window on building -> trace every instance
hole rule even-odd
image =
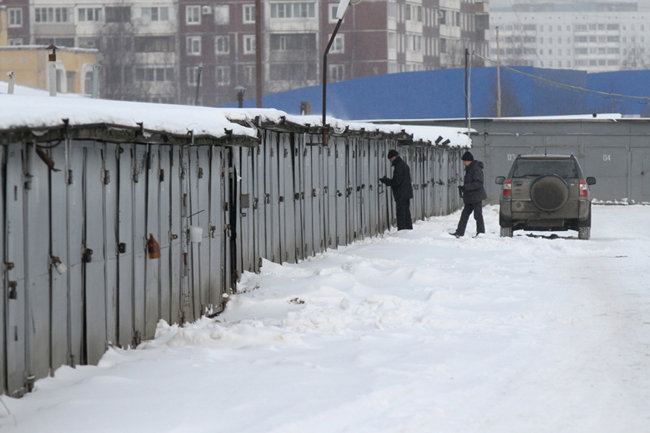
[[[66,71],[65,75],[66,83],[66,92],[71,93],[75,92],[75,79],[76,75],[75,71]]]
[[[397,16],[397,5],[394,3],[390,3],[389,1],[388,5],[387,14],[389,18],[396,18]],[[336,7],[336,5],[333,6]]]
[[[217,5],[214,10],[215,18],[215,24],[220,25],[228,25],[230,22],[230,5]]]
[[[296,82],[301,81],[311,81],[315,80],[317,76],[316,65],[315,63],[297,63],[293,64],[289,63],[271,63],[269,71],[271,80],[276,81],[292,81]]]
[[[201,53],[201,37],[199,36],[188,36],[186,39],[186,53],[189,55],[200,55]]]
[[[135,82],[169,82],[174,81],[174,69],[170,67],[137,67],[135,70]]]
[[[253,4],[245,4],[247,5],[243,5],[243,23],[246,24],[255,23],[256,17],[255,5]]]
[[[78,8],[78,22],[98,22],[102,21],[102,8]]]
[[[48,45],[52,44],[58,47],[74,47],[75,43],[74,38],[35,38],[35,45]]]
[[[186,25],[197,25],[201,23],[201,6],[194,5],[192,6],[186,6],[185,10],[186,14]]]
[[[328,79],[333,82],[341,81],[344,80],[345,70],[345,65],[339,64],[331,64],[333,65],[328,65]]]
[[[11,46],[19,46],[23,45],[23,39],[21,38],[15,38],[11,39],[8,39],[8,45]]]
[[[23,12],[22,8],[10,8],[7,10],[8,16],[8,27],[14,28],[23,26]]]
[[[215,76],[217,85],[223,86],[230,85],[231,81],[230,76],[230,67],[228,66],[218,66],[215,70]]]
[[[44,7],[40,8],[34,8],[34,21],[38,23],[64,23],[70,21],[69,9],[62,7]]]
[[[396,50],[397,46],[396,38],[396,34],[393,32],[389,32],[388,35],[388,49]]]
[[[328,18],[330,23],[334,23],[338,21],[337,14],[338,8],[338,4],[329,4],[328,7]]]
[[[92,94],[93,78],[93,72],[92,70],[90,71],[86,71],[84,75],[83,93],[87,95],[91,95]]]
[[[271,3],[271,18],[278,19],[307,18],[315,18],[315,2],[296,2],[294,3]]]
[[[344,34],[340,34],[335,37],[330,50],[330,53],[344,53],[344,47],[345,49],[344,42]]]
[[[199,68],[198,66],[194,66],[192,67],[187,67],[186,71],[187,73],[187,84],[190,85],[196,85],[197,83],[198,78]],[[192,103],[194,103],[194,101],[192,98]]]
[[[174,36],[135,36],[135,52],[170,52],[174,51]]]
[[[141,7],[140,10],[140,18],[146,21],[156,22],[161,21],[169,21],[169,7]]]
[[[300,50],[312,51],[316,49],[316,38],[315,34],[310,33],[308,34],[272,34],[270,40],[271,51],[277,51]]]
[[[244,65],[241,70],[243,79],[243,84],[250,85],[256,84],[255,83],[255,67],[252,65]]]
[[[244,35],[243,38],[243,50],[244,54],[252,54],[256,52],[256,39],[255,35]]]
[[[105,19],[107,23],[130,22],[131,18],[131,11],[130,7],[105,7]]]
[[[404,16],[405,20],[411,20],[411,5],[409,4],[405,4],[404,9]]]
[[[80,37],[78,38],[77,39],[77,45],[81,48],[91,48],[100,49],[100,47],[99,38],[88,38]]]
[[[216,54],[220,55],[227,54],[230,52],[230,41],[229,36],[225,35],[227,36],[216,36],[215,41],[215,50]]]

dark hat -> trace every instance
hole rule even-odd
[[[473,161],[474,159],[473,154],[468,151],[467,151],[462,155],[461,160],[464,161]]]
[[[388,152],[387,157],[389,159],[390,159],[399,155],[397,151],[393,149],[392,149]]]

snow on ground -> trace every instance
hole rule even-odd
[[[109,349],[97,367],[59,368],[54,377],[37,381],[37,391],[18,400],[2,397],[0,429],[10,432],[258,433],[536,432],[607,433],[650,432],[650,206],[594,206],[592,240],[579,241],[575,232],[558,232],[559,238],[531,237],[519,230],[512,239],[498,238],[497,206],[485,207],[488,234],[480,239],[450,237],[460,213],[417,223],[411,232],[393,232],[329,252],[296,265],[265,262],[260,275],[244,274],[239,295],[233,296],[225,313],[216,320],[204,319],[184,327],[160,323],[156,338],[133,350]]]

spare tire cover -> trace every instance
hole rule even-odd
[[[569,188],[565,181],[560,177],[556,175],[546,175],[538,177],[532,184],[530,190],[530,197],[535,206],[539,209],[545,211],[555,211],[564,206],[568,199],[569,195]]]

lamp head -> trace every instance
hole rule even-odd
[[[337,12],[336,17],[338,20],[342,20],[346,12],[348,7],[350,4],[354,5],[358,4],[361,0],[340,0],[338,5],[337,8]]]

